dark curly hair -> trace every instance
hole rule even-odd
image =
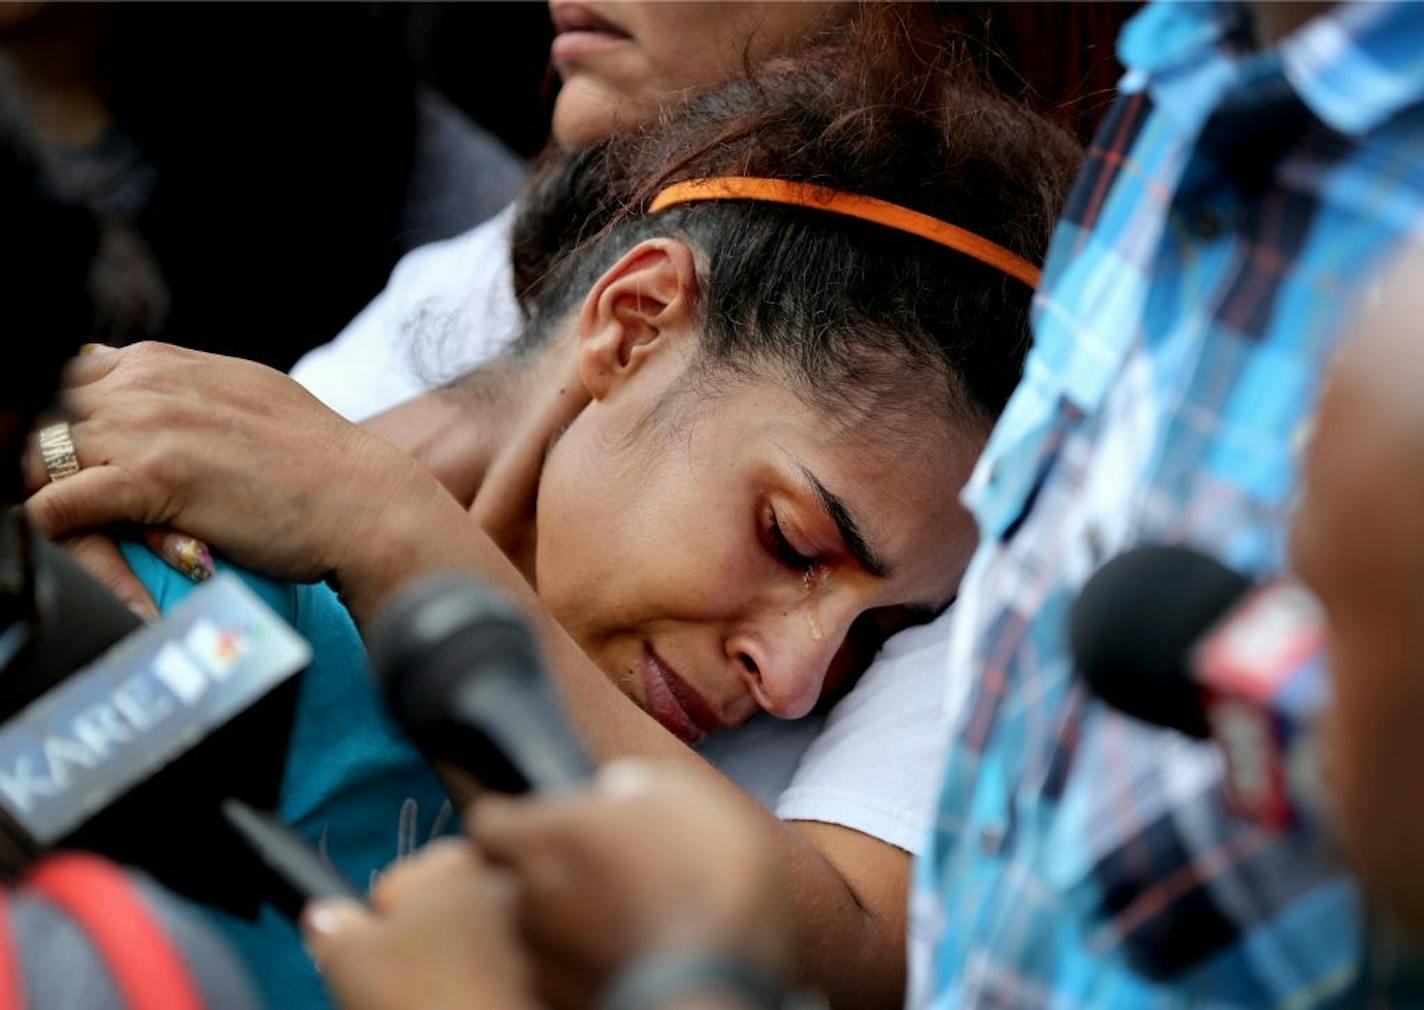
[[[716,201],[679,206],[650,217],[646,209],[658,191],[682,179],[745,174],[815,184],[891,201],[969,229],[1034,262],[1041,262],[1081,151],[1067,133],[988,87],[951,44],[935,51],[884,34],[908,31],[906,23],[880,19],[698,95],[643,129],[612,136],[582,151],[546,156],[524,198],[513,236],[514,283],[530,324],[517,350],[531,350],[625,250],[651,235],[679,236],[698,252],[704,362],[745,371],[778,369],[807,400],[835,411],[865,414],[892,404],[926,406],[988,427],[1018,381],[1029,338],[1030,289],[994,268],[913,235],[811,209],[741,201]]]

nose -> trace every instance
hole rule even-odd
[[[807,715],[819,701],[831,662],[842,646],[851,624],[863,607],[850,600],[810,597],[787,607],[774,607],[759,620],[739,625],[727,639],[726,653],[738,666],[740,675],[759,708],[779,718],[794,719]]]

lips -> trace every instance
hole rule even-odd
[[[555,2],[550,4],[550,13],[556,35],[571,32],[591,32],[629,37],[629,33],[611,21],[582,4],[576,3]]]
[[[557,66],[573,65],[597,56],[601,53],[620,48],[629,42],[633,36],[616,24],[589,8],[577,3],[554,2],[549,5],[556,36],[551,49],[551,58]]]
[[[686,743],[696,744],[727,725],[712,706],[670,667],[648,645],[645,649],[641,670],[649,712],[667,729]]]

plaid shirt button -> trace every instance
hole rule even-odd
[[[1189,220],[1191,230],[1195,236],[1204,241],[1214,241],[1222,236],[1225,230],[1225,224],[1223,214],[1216,208],[1207,206],[1196,209],[1190,216]]]
[[[986,856],[996,856],[1002,851],[1007,835],[1008,827],[1005,821],[997,819],[986,824],[980,829],[979,838],[981,848]]]

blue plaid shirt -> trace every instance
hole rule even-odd
[[[1424,235],[1424,3],[1339,6],[1269,51],[1256,51],[1247,12],[1237,6],[1155,4],[1124,29],[1122,94],[1100,132],[1058,230],[1035,311],[1036,340],[1025,373],[965,493],[983,538],[956,606],[950,665],[962,704],[931,846],[917,865],[911,927],[912,1007],[1094,1008],[1363,1006],[1376,999],[1424,1006],[1417,964],[1396,940],[1371,927],[1358,891],[1318,837],[1272,834],[1231,816],[1221,801],[1219,757],[1212,748],[1109,712],[1074,681],[1064,621],[1079,586],[1105,559],[1138,542],[1188,542],[1243,570],[1265,575],[1284,566],[1286,517],[1304,433],[1333,341],[1387,256]]]

